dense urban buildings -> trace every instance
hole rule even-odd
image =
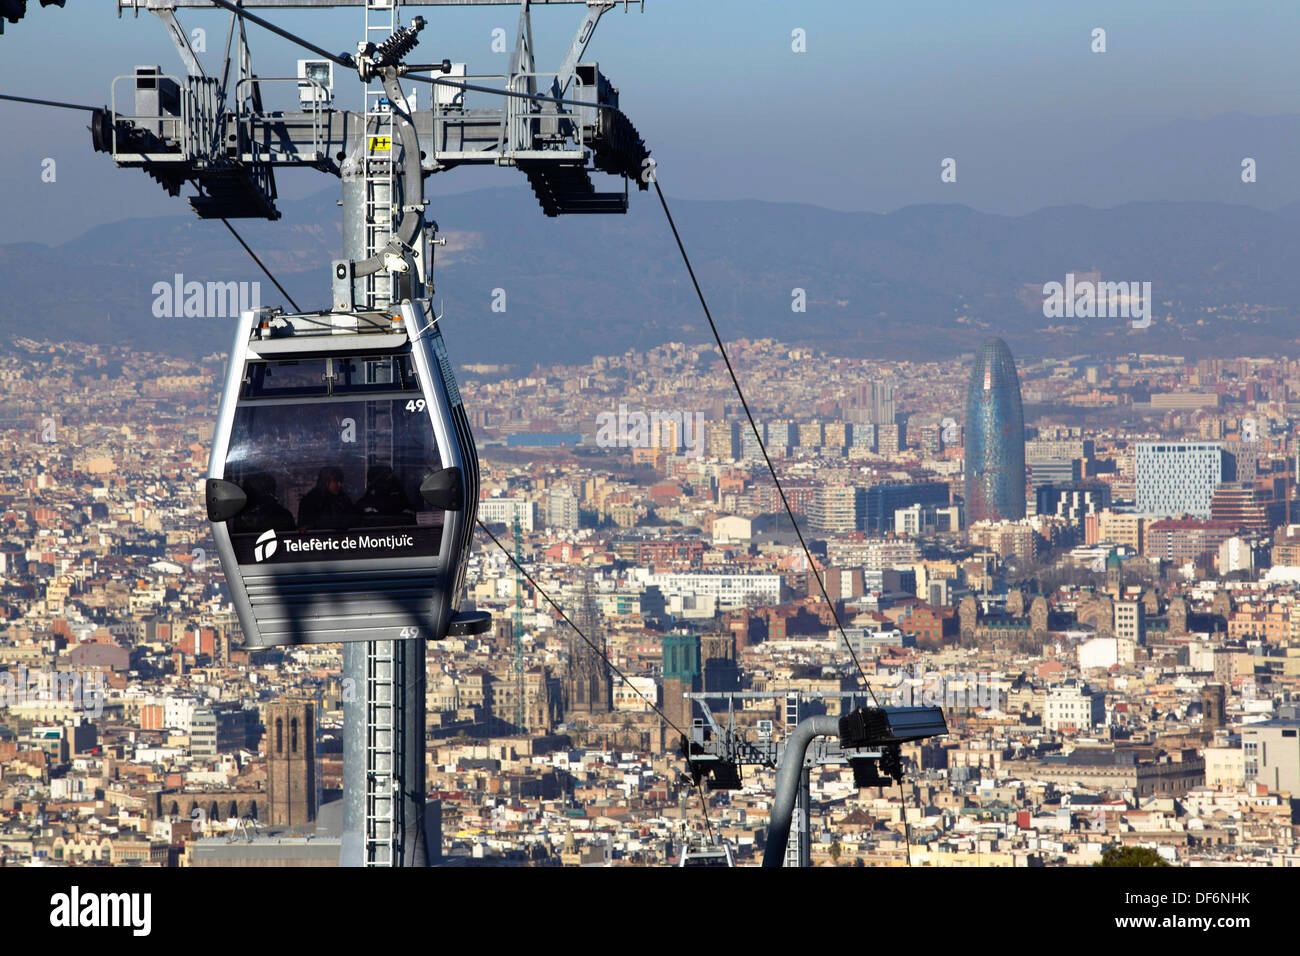
[[[629,865],[670,863],[704,831],[699,792],[682,778],[681,736],[709,715],[757,748],[868,686],[883,703],[939,703],[950,734],[903,749],[904,787],[858,788],[851,768],[823,765],[812,776],[812,862],[922,865],[1088,865],[1116,847],[1145,846],[1173,863],[1297,865],[1295,724],[1300,717],[1300,545],[1289,422],[1300,415],[1300,363],[1282,359],[1193,360],[1156,354],[1026,361],[1017,374],[1033,415],[1021,429],[1035,471],[1016,480],[1022,515],[972,518],[964,473],[972,422],[962,410],[974,358],[929,363],[864,361],[757,339],[730,346],[770,452],[813,558],[805,556],[712,349],[675,343],[569,366],[460,371],[483,462],[480,514],[513,552],[515,535],[534,588],[484,536],[476,542],[465,601],[492,614],[494,629],[475,638],[451,638],[427,648],[426,795],[435,854],[444,865]],[[245,648],[212,548],[200,494],[222,356],[192,362],[119,349],[20,341],[0,369],[0,694],[0,856],[7,862],[190,866],[336,863],[345,684],[338,647]],[[757,763],[702,784],[711,822],[746,866],[763,856],[774,778]],[[698,450],[666,433],[637,445],[600,446],[598,417],[616,407],[670,411],[685,382],[706,425]],[[1172,496],[1185,494],[1183,452],[1137,458],[1140,446],[1217,446],[1230,457],[1205,498],[1209,516],[1141,508],[1138,477]],[[1183,389],[1214,391],[1215,404],[1132,401]],[[542,591],[567,611],[585,640],[552,609]]]

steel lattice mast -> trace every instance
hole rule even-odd
[[[525,173],[546,215],[626,212],[628,179],[645,190],[648,150],[618,106],[618,93],[594,63],[580,63],[599,18],[617,5],[611,0],[411,0],[406,7],[515,6],[520,20],[503,90],[500,76],[479,80],[448,59],[422,66],[403,63],[418,42],[424,18],[401,23],[401,0],[216,0],[115,0],[120,13],[152,12],[162,20],[187,72],[182,78],[148,66],[115,81],[108,108],[93,111],[92,131],[95,148],[110,153],[118,166],[141,168],[175,196],[189,182],[197,191],[188,200],[200,218],[277,218],[275,168],[309,166],[342,179],[344,257],[331,263],[331,305],[337,317],[390,306],[432,292],[435,225],[428,218],[422,178],[463,165],[515,166]],[[425,741],[426,644],[421,639],[351,642],[344,645],[344,824],[340,863],[344,865],[424,865],[429,858],[424,819],[426,786]],[[365,32],[355,54],[334,54],[289,33],[250,10],[363,7]],[[532,46],[531,7],[581,4],[586,12],[556,72],[538,74]],[[231,10],[221,76],[207,76],[176,13],[181,9]],[[253,72],[246,21],[305,47],[321,59],[300,62],[298,77],[261,77]],[[355,71],[365,85],[361,113],[333,109],[334,67]],[[297,86],[301,110],[267,111],[262,94],[279,81]],[[516,607],[516,723],[523,724],[521,587]],[[430,84],[427,109],[419,110],[401,87],[402,79]],[[621,192],[596,192],[591,172],[620,175],[625,181]],[[490,108],[466,104],[471,92],[495,94]]]

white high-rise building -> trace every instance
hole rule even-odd
[[[1134,645],[1145,645],[1145,624],[1144,609],[1142,603],[1138,601],[1117,601],[1114,606],[1114,637],[1121,639],[1128,640]]]
[[[196,698],[180,696],[168,696],[163,699],[163,727],[187,733],[191,731],[195,711],[200,708],[201,702]]]
[[[1210,518],[1210,502],[1216,487],[1224,480],[1224,454],[1220,442],[1152,442],[1136,444],[1134,461],[1137,512],[1165,517],[1178,517],[1185,515],[1201,518]]]
[[[478,508],[478,516],[485,524],[497,523],[512,526],[517,513],[519,518],[522,531],[530,533],[535,529],[536,504],[521,497],[502,497],[489,498],[480,500]]]
[[[747,426],[739,431],[740,458],[745,459],[761,459],[762,456],[758,439],[755,435],[753,429]],[[757,425],[758,431],[765,441],[767,440],[767,424],[760,421]]]
[[[578,500],[572,489],[567,486],[561,486],[551,490],[548,494],[546,502],[546,525],[550,528],[564,530],[576,530],[579,526],[579,509]]]
[[[865,500],[865,490],[852,486],[829,485],[818,489],[810,510],[809,523],[813,530],[829,533],[849,533],[860,527],[860,520]]]
[[[1087,685],[1072,679],[1061,685],[1050,686],[1044,702],[1043,727],[1050,732],[1085,732],[1104,723],[1105,719],[1104,693],[1090,689]]]
[[[708,599],[719,608],[742,607],[752,599],[765,606],[779,604],[781,599],[781,574],[731,574],[654,572],[646,568],[632,568],[628,577],[642,588],[656,586],[665,597],[681,597],[689,599]]]

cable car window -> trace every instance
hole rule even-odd
[[[343,394],[367,392],[419,392],[420,386],[410,355],[373,356],[249,362],[240,397],[246,399]]]
[[[418,491],[423,480],[442,465],[424,397],[403,397],[305,402],[241,403],[236,409],[225,467],[225,478],[241,486],[249,503],[227,523],[239,563],[334,560],[437,555],[441,539],[443,512],[430,508]]]
[[[333,394],[360,392],[393,391],[420,391],[420,387],[410,355],[340,358],[333,359],[333,377],[330,381]]]
[[[245,376],[241,398],[286,397],[291,396],[329,395],[329,387],[325,376],[326,364],[324,359],[260,362],[249,363]]]

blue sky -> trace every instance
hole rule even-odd
[[[1074,202],[1103,206],[1138,199],[1211,199],[1274,206],[1300,198],[1290,163],[1300,172],[1295,46],[1300,10],[1292,3],[1131,2],[1068,4],[1011,0],[990,4],[924,1],[890,5],[832,0],[649,0],[606,14],[588,51],[621,90],[622,105],[656,153],[665,190],[679,197],[797,201],[843,210],[887,211],[916,202],[960,202],[986,211],[1018,215],[1042,206]],[[115,170],[105,155],[91,153],[84,115],[0,103],[0,241],[58,242],[102,221],[189,210],[138,172]],[[111,78],[146,62],[179,72],[180,64],[156,17],[115,17],[113,0],[69,0],[68,10],[31,3],[27,18],[0,36],[0,91],[97,104],[107,103]],[[419,50],[429,57],[468,61],[470,73],[504,69],[506,57],[489,49],[494,27],[515,35],[515,9],[406,8],[430,19]],[[360,32],[361,10],[271,11],[263,14],[331,49],[352,50]],[[537,7],[533,19],[541,69],[555,65],[581,15],[580,6]],[[299,50],[250,25],[256,67],[264,75],[289,75]],[[182,11],[183,25],[208,30],[207,62],[215,68],[229,16],[224,11]],[[431,192],[517,182],[507,170],[459,171],[433,179]],[[333,185],[319,173],[281,176],[282,195],[294,196]],[[1260,153],[1260,181],[1248,190],[1236,181],[1237,157]],[[940,160],[958,159],[958,182],[939,183]],[[47,156],[58,161],[56,183],[40,182],[41,163]],[[1107,53],[1091,52],[1091,31],[1106,29]],[[805,30],[807,52],[792,52],[791,31]],[[358,83],[339,102],[360,99]]]

